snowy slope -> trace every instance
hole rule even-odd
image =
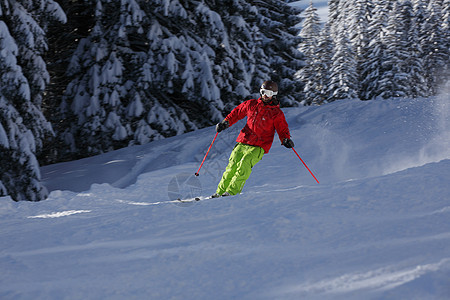
[[[450,299],[450,132],[448,95],[431,99],[375,101],[341,101],[318,107],[284,109],[298,152],[321,182],[316,183],[292,151],[280,146],[276,137],[272,149],[255,168],[241,195],[192,203],[172,203],[170,199],[198,195],[207,196],[214,192],[242,124],[237,124],[219,135],[198,177],[193,176],[215,133],[213,126],[183,135],[82,160],[44,167],[41,172],[51,193],[48,200],[39,203],[13,202],[8,198],[0,198],[0,299]]]

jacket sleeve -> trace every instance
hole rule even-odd
[[[225,119],[226,120],[229,122],[229,126],[231,126],[240,120],[246,117],[249,103],[251,100],[247,100],[239,105],[230,112]]]
[[[274,123],[275,128],[278,134],[279,138],[281,142],[282,143],[285,138],[291,138],[287,122],[285,118],[284,114],[280,109],[280,113],[277,116]]]

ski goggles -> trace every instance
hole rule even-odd
[[[260,92],[261,96],[265,96],[263,95],[270,97],[276,96],[279,93],[271,90],[265,89],[260,89]]]

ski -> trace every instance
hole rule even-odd
[[[227,195],[217,196],[217,197],[213,195],[214,196],[205,196],[207,197],[202,196],[190,198],[184,199],[178,198],[175,200],[169,201],[172,202],[187,203],[201,201],[205,200],[216,199],[228,196],[230,196],[228,193]]]
[[[192,198],[184,199],[178,198],[176,201],[183,203],[187,203],[194,202],[202,200],[201,198],[199,197],[196,197]],[[203,200],[206,199],[208,198],[204,198]]]

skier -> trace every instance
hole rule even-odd
[[[216,198],[222,196],[236,195],[241,192],[246,181],[250,176],[253,166],[261,160],[264,154],[269,152],[273,142],[275,131],[276,129],[282,145],[288,148],[294,148],[294,143],[290,137],[289,129],[284,115],[279,106],[279,102],[277,97],[278,91],[278,86],[276,82],[269,80],[261,84],[260,93],[261,98],[248,100],[242,103],[232,110],[230,114],[221,122],[216,125],[216,131],[220,132],[231,126],[245,117],[247,117],[247,123],[238,136],[236,144],[230,156],[228,165],[217,188],[216,193],[211,197]]]

